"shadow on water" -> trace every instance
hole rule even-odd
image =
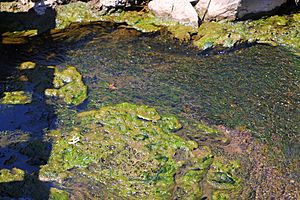
[[[24,170],[25,174],[23,180],[4,183],[0,183],[0,199],[20,198],[49,199],[49,183],[40,181],[39,178],[39,167],[47,163],[51,149],[51,143],[42,139],[46,130],[54,129],[56,116],[53,106],[46,104],[45,100],[44,91],[47,88],[51,88],[54,74],[54,70],[44,67],[37,62],[36,68],[22,71],[18,70],[18,66],[23,62],[28,61],[32,61],[29,53],[31,48],[29,44],[9,45],[0,44],[0,96],[2,97],[4,92],[23,91],[32,93],[32,103],[23,105],[0,105],[0,169],[9,169],[16,168]],[[37,30],[37,33],[42,33],[47,34],[47,31],[55,27],[55,20],[56,14],[54,10],[48,8],[43,15],[37,15],[33,9],[26,12],[13,13],[5,12],[0,12],[0,37],[4,32],[9,32],[31,30]],[[26,140],[17,140],[25,135],[27,136]],[[19,80],[21,76],[27,80]],[[5,142],[7,139],[13,141]]]
[[[55,10],[52,9],[48,7],[43,15],[39,15],[33,10],[35,9],[31,9],[27,12],[19,12],[15,13],[7,12],[0,12],[0,34],[6,32],[22,31],[27,30],[37,30],[38,34],[43,33],[48,31],[56,26],[55,20],[56,18],[56,14]]]
[[[51,150],[51,142],[45,139],[45,133],[50,130],[56,129],[60,122],[57,112],[57,108],[53,102],[45,97],[44,92],[46,88],[53,88],[52,83],[54,76],[54,69],[46,66],[58,66],[66,63],[67,53],[70,49],[79,49],[92,38],[94,34],[100,34],[107,35],[118,26],[111,23],[94,23],[87,26],[79,24],[74,24],[65,30],[54,30],[51,34],[43,29],[35,25],[24,27],[24,30],[29,29],[37,29],[44,34],[29,39],[23,44],[0,44],[0,97],[5,92],[19,91],[32,92],[32,103],[23,105],[0,105],[0,169],[10,169],[17,168],[25,171],[25,176],[22,181],[17,181],[4,183],[0,183],[0,199],[21,198],[48,199],[50,194],[49,189],[53,185],[49,182],[39,181],[39,169],[41,165],[47,164]],[[18,68],[20,64],[27,61],[31,61],[37,64],[34,69],[20,70]],[[3,13],[0,13],[0,27],[2,28],[0,32],[4,33],[3,25],[6,21],[2,19]],[[51,22],[55,22],[55,14],[47,21]],[[23,15],[17,14],[17,19]],[[70,109],[77,109],[75,106]],[[6,30],[13,31],[11,28]],[[48,10],[47,12],[53,12]],[[53,28],[52,26],[47,28]]]

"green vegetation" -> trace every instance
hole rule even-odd
[[[62,71],[60,71],[55,67],[51,67],[55,69],[54,76],[53,84],[55,89],[46,89],[45,92],[46,95],[49,96],[62,98],[65,103],[69,104],[78,105],[82,103],[87,97],[87,86],[83,83],[81,74],[78,72],[76,68],[72,66],[68,66],[67,68]]]
[[[300,13],[291,15],[283,16],[273,16],[256,20],[241,22],[206,22],[202,24],[199,28],[197,35],[193,39],[193,44],[199,48],[204,49],[211,48],[217,46],[232,47],[235,45],[242,43],[253,43],[253,42],[270,44],[271,45],[287,45],[296,49],[300,50],[300,23],[299,19]]]
[[[11,92],[4,92],[4,97],[0,100],[0,104],[15,104],[13,105],[20,104],[27,104],[31,103],[32,99],[32,94],[27,92],[21,91],[15,91]]]
[[[50,191],[49,200],[68,200],[69,198],[69,196],[67,192],[65,191],[54,188],[50,188]]]
[[[3,169],[1,169],[0,172],[0,183],[12,182],[15,181],[22,181],[24,178],[25,172],[23,170],[15,168],[11,169],[13,170]]]
[[[190,199],[196,199],[202,197],[202,190],[200,185],[207,173],[209,168],[213,161],[213,155],[208,147],[199,147],[195,142],[183,139],[174,133],[182,127],[182,126],[175,116],[160,116],[158,112],[153,108],[143,105],[139,106],[134,104],[127,103],[123,103],[112,106],[103,107],[99,110],[94,110],[83,112],[78,114],[76,124],[71,131],[57,130],[50,132],[49,136],[54,140],[54,144],[48,164],[42,167],[40,172],[40,176],[47,179],[61,181],[67,178],[83,175],[89,179],[102,183],[113,194],[123,198],[127,198],[131,197],[147,199],[168,199],[172,197]],[[239,183],[234,176],[234,182],[232,187],[236,187]]]
[[[19,69],[21,70],[34,69],[36,67],[36,63],[28,61],[29,62],[24,62],[20,64]]]

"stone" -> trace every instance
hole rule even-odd
[[[111,12],[117,9],[118,8],[123,7],[127,7],[136,4],[137,4],[141,1],[131,0],[92,0],[91,3],[92,4],[94,8],[101,10],[102,14],[107,14],[105,13]]]
[[[164,19],[169,19],[174,20],[180,23],[193,26],[194,27],[198,27],[198,16],[196,11],[190,2],[191,1],[185,0],[152,0],[148,5],[149,9],[158,17]]]
[[[248,15],[259,14],[271,11],[287,2],[287,0],[243,0],[245,1],[239,0],[203,0],[199,1],[195,7],[199,15],[200,19],[209,20],[219,20],[226,19],[233,20],[237,19],[242,18]]]

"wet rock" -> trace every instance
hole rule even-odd
[[[185,24],[190,25],[194,27],[198,27],[198,17],[197,13],[194,8],[188,0],[152,0],[148,5],[149,9],[153,12],[154,12],[156,16],[164,19],[168,19],[177,21],[183,24]]]
[[[55,89],[46,89],[44,93],[48,96],[62,98],[65,103],[74,105],[78,105],[82,103],[87,97],[87,86],[83,83],[81,74],[78,72],[76,68],[72,66],[68,66],[65,70],[61,71],[60,71],[55,67],[51,67],[55,69],[53,84]]]
[[[239,0],[202,0],[204,1],[199,1],[195,7],[201,19],[210,20],[214,20],[229,19],[233,20],[239,18],[245,17],[247,15],[254,14],[258,14],[263,12],[267,12],[271,11],[287,2],[287,0],[262,0],[264,1],[258,0],[247,0],[243,1]]]

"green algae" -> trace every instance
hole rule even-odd
[[[56,188],[50,188],[50,191],[49,200],[67,200],[69,199],[69,195],[66,191],[60,190]]]
[[[60,5],[56,7],[56,14],[57,12],[56,19],[56,28],[59,29],[63,29],[67,27],[72,23],[85,22],[99,21],[101,16],[96,11],[92,10],[92,9],[88,3],[82,2],[78,1],[80,2],[74,2],[64,5]]]
[[[4,92],[4,97],[0,100],[0,104],[11,104],[15,105],[20,104],[27,104],[31,103],[32,99],[32,94],[27,92],[21,91],[15,91],[11,92]]]
[[[25,172],[23,170],[15,168],[14,168],[10,170],[6,169],[1,169],[0,172],[0,183],[10,182],[17,181],[22,181],[24,178]]]
[[[212,185],[214,187],[218,189],[233,190],[239,190],[241,186],[240,185],[241,179],[236,176],[237,170],[240,167],[238,162],[234,161],[231,161],[226,163],[223,161],[216,159],[215,159],[209,170],[208,175],[208,183]]]
[[[28,61],[26,62],[24,62],[20,64],[19,69],[21,70],[34,69],[36,67],[36,63]]]
[[[127,103],[123,103],[112,106],[105,106],[98,110],[94,110],[78,113],[76,124],[71,131],[61,130],[56,130],[49,133],[54,142],[50,158],[47,165],[42,166],[40,173],[40,178],[60,181],[79,174],[97,182],[104,184],[107,189],[112,193],[122,198],[127,198],[131,197],[147,199],[168,199],[172,197],[192,199],[196,199],[202,197],[202,190],[200,184],[206,175],[213,160],[213,155],[208,147],[199,147],[195,142],[183,139],[175,134],[182,126],[175,116],[162,116],[153,108],[143,105],[138,105]]]
[[[55,69],[54,76],[53,84],[55,89],[46,89],[44,93],[48,96],[54,97],[58,97],[63,99],[65,103],[69,104],[78,105],[82,103],[87,97],[87,86],[83,83],[81,74],[78,72],[76,68],[72,66],[68,66],[67,68],[61,71],[59,71],[55,66],[54,69]]]
[[[205,22],[199,27],[197,35],[193,39],[193,44],[201,49],[213,48],[217,46],[232,47],[241,43],[254,43],[252,42],[264,43],[272,45],[287,45],[296,49],[300,49],[300,31],[300,22],[298,19],[300,15],[299,13],[291,15],[283,16],[273,16],[257,20],[248,21],[242,22]]]
[[[228,194],[221,191],[214,191],[212,195],[212,200],[230,200],[230,196]]]

